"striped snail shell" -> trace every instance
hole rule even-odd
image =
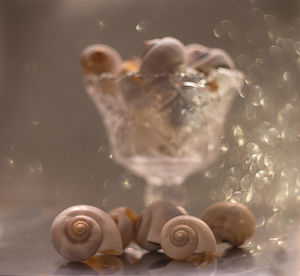
[[[54,220],[52,224],[50,234],[52,243],[57,252],[67,260],[72,261],[83,261],[93,256],[98,252],[110,255],[122,255],[122,243],[120,234],[117,226],[109,215],[100,209],[89,205],[76,205],[78,206],[73,206],[61,212]]]
[[[186,259],[197,253],[202,253],[206,252],[215,253],[216,249],[216,241],[213,233],[205,222],[193,216],[184,215],[182,216],[178,216],[168,221],[163,227],[161,233],[161,244],[162,248],[167,255],[171,258],[181,260]]]
[[[205,210],[202,216],[202,220],[210,227],[214,234],[216,239],[217,243],[227,242],[232,245],[236,247],[240,246],[254,234],[255,228],[255,221],[254,216],[248,207],[240,203],[224,202],[217,202],[209,207]]]

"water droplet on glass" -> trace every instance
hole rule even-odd
[[[213,31],[213,32],[215,36],[215,37],[220,39],[224,38],[225,34],[226,34],[223,28],[219,26],[216,26]]]
[[[231,198],[230,201],[234,203],[238,202],[242,202],[243,197],[243,193],[241,191],[237,191],[233,193]]]
[[[221,154],[223,154],[227,153],[229,149],[229,145],[226,143],[222,143],[220,146],[220,150]]]
[[[251,121],[256,119],[256,107],[251,104],[247,102],[245,102],[245,113],[247,120]]]
[[[249,157],[253,155],[253,154],[257,154],[260,153],[260,149],[258,145],[256,143],[250,142],[246,145],[247,156]]]
[[[240,184],[240,186],[243,191],[248,191],[252,184],[253,183],[252,176],[248,174],[247,174],[241,179]]]
[[[244,135],[244,133],[241,127],[242,126],[236,125],[238,126],[234,126],[233,129],[233,135],[236,137],[243,137]]]
[[[263,91],[260,86],[256,85],[251,87],[250,88],[249,93],[247,98],[250,103],[254,106],[259,106],[261,104],[261,100],[263,97],[264,96]]]
[[[290,79],[290,74],[287,70],[286,72],[284,72],[282,76],[282,80],[285,82],[288,82]]]
[[[264,157],[264,163],[266,167],[267,167],[269,171],[273,171],[274,173],[275,169],[275,165],[273,160],[271,156],[267,154]]]
[[[223,190],[226,191],[231,190],[229,189],[235,190],[238,186],[238,182],[237,178],[233,176],[230,176],[226,178],[225,181],[223,185]]]
[[[277,143],[280,137],[280,135],[277,129],[273,128],[270,128],[263,136],[263,141],[270,146],[275,146]]]
[[[253,187],[249,187],[251,188],[245,193],[245,202],[249,203],[252,199],[253,199],[254,195]]]
[[[148,21],[140,21],[136,26],[136,30],[140,33],[141,33],[147,30],[150,25],[150,22]]]
[[[256,228],[260,228],[260,227],[264,226],[264,225],[266,221],[265,216],[261,214],[255,216]]]

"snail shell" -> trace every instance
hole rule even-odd
[[[156,201],[150,205],[145,209],[143,211],[138,217],[136,225],[136,233],[137,231],[136,241],[139,246],[147,250],[152,251],[156,250],[160,248],[160,233],[162,228],[167,221],[174,217],[186,214],[186,212],[183,208],[176,205],[168,201]]]
[[[188,65],[200,71],[209,72],[210,69],[222,67],[222,68],[233,69],[235,67],[233,62],[229,55],[225,51],[216,48],[212,49],[199,44],[191,44],[187,45],[186,44],[187,60]]]
[[[70,261],[82,261],[87,259],[100,252],[110,255],[122,255],[122,243],[120,234],[118,228],[110,216],[99,208],[87,205],[76,205],[78,206],[73,206],[61,212],[54,220],[51,227],[51,240],[56,251],[66,259]]]
[[[206,223],[199,219],[198,218],[186,215],[182,215],[174,218],[168,221],[163,227],[161,233],[161,244],[162,248],[167,255],[171,258],[181,260],[186,259],[197,253],[201,253],[206,252],[215,253],[216,249],[216,241],[213,233]]]
[[[254,234],[255,228],[255,221],[254,216],[250,210],[244,205],[240,203],[224,202],[219,202],[212,205],[206,209],[202,216],[202,220],[207,223],[212,230],[215,236],[217,243],[227,242],[236,247],[240,246]]]
[[[168,37],[163,38],[151,40],[144,43],[145,48],[142,56],[142,60],[140,68],[140,72],[144,75],[157,75],[161,74],[170,73],[181,72],[185,70],[186,58],[185,48],[183,44],[178,40],[174,38]]]
[[[137,215],[131,208],[123,207],[119,207],[110,211],[109,214],[117,225],[119,229],[121,236],[123,245],[123,249],[125,249],[133,239],[134,237],[134,232],[135,234],[134,228],[135,222],[136,224]]]
[[[81,56],[81,68],[84,74],[98,74],[107,73],[118,74],[122,69],[122,60],[118,52],[114,49],[108,46],[99,44],[95,44],[89,46],[82,51]]]

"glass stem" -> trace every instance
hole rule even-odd
[[[172,186],[169,180],[167,184],[163,182],[158,184],[157,181],[150,181],[153,179],[147,179],[147,184],[145,188],[144,201],[145,206],[155,201],[163,200],[167,200],[170,201],[175,204],[180,206],[185,207],[185,206],[187,202],[187,194],[183,184],[182,185],[182,181],[179,182],[181,183],[175,182]]]

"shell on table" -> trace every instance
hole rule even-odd
[[[195,254],[204,253],[209,253],[214,254],[216,250],[216,241],[213,233],[206,223],[199,219],[195,217],[186,215],[181,215],[183,216],[178,216],[168,221],[163,227],[161,233],[161,244],[162,248],[167,255],[171,258],[181,260],[186,259],[190,257]]]
[[[70,261],[83,261],[93,256],[98,252],[110,255],[121,255],[123,251],[121,236],[118,227],[107,213],[96,207],[87,205],[77,205],[68,208],[60,213],[54,220],[52,224],[50,234],[52,243],[57,252],[66,259]]]
[[[214,234],[216,239],[217,243],[227,242],[232,245],[236,247],[240,246],[246,241],[251,238],[255,231],[255,220],[254,216],[249,208],[244,205],[240,203],[224,202],[217,202],[206,209],[203,214],[201,219],[210,227]]]

